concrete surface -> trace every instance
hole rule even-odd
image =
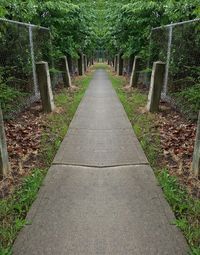
[[[80,104],[72,122],[70,125],[69,130],[54,160],[54,164],[102,167],[126,165],[149,164],[141,148],[137,139],[133,133],[133,130],[130,122],[128,119],[123,107],[118,98],[105,72],[103,71],[96,72],[89,88],[86,93],[84,98]]]
[[[14,255],[139,255],[187,255],[188,247],[184,238],[181,233],[172,223],[174,219],[173,213],[163,196],[162,191],[158,185],[153,172],[135,136],[125,113],[104,71],[98,70],[72,122],[67,135],[48,173],[43,186],[27,217],[28,223],[20,233],[14,245]]]

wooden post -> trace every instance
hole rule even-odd
[[[141,67],[142,61],[141,57],[137,56],[135,56],[132,68],[131,76],[130,81],[130,86],[133,87],[137,87],[137,85],[139,77],[139,72]]]
[[[52,112],[55,108],[53,96],[52,90],[50,77],[48,63],[43,61],[36,63],[36,70],[39,87],[42,103],[44,113],[45,112]]]
[[[117,73],[119,76],[123,75],[123,58],[122,57],[123,53],[119,53],[121,54],[118,54],[118,66]]]
[[[67,58],[68,57],[64,56],[60,58],[60,65],[62,73],[63,80],[65,88],[66,87],[70,87],[72,85],[71,82],[71,77],[69,71],[68,63]]]
[[[193,159],[192,168],[195,174],[196,177],[197,175],[197,178],[200,178],[200,110],[199,113],[197,126],[197,130],[195,144],[194,148]]]
[[[84,57],[82,53],[79,54],[78,64],[78,68],[79,74],[80,76],[84,75]]]
[[[147,109],[150,112],[157,112],[159,109],[159,104],[161,96],[161,93],[163,85],[165,72],[165,68],[166,64],[162,62],[158,61],[153,63],[153,67],[151,79],[149,94],[148,98]]]
[[[7,146],[6,141],[6,137],[4,127],[3,116],[2,111],[0,106],[0,178],[4,178],[2,177],[7,176],[10,170],[10,167],[8,157]]]

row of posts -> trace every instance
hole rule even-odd
[[[54,111],[55,107],[52,89],[50,75],[49,70],[49,66],[47,62],[42,61],[35,64],[36,73],[37,77],[37,82],[39,86],[39,88],[41,99],[43,112],[48,113]],[[0,106],[0,177],[1,179],[9,174],[10,170],[10,166],[8,157],[8,153],[7,149],[5,129],[4,130],[3,114]],[[61,57],[59,63],[61,73],[62,71],[62,76],[64,85],[66,88],[70,88],[72,86],[71,77],[69,69],[70,69],[70,65],[68,65],[67,57],[63,56],[64,57]],[[89,64],[88,60],[86,55],[85,55],[81,53],[79,54],[78,65],[78,69],[79,75],[84,75],[87,71]],[[94,64],[92,59],[90,64]]]
[[[153,63],[153,67],[152,72],[149,92],[147,106],[147,110],[150,112],[155,112],[159,110],[159,106],[165,73],[165,63],[157,61]],[[43,61],[36,64],[36,70],[39,87],[42,103],[43,111],[48,113],[53,111],[55,107],[54,102],[51,83],[49,71],[48,63]],[[0,176],[2,177],[8,174],[10,169],[9,165],[7,149],[5,133],[1,108],[0,109]],[[194,151],[192,168],[196,176],[200,177],[200,112],[199,114],[196,138]],[[130,87],[137,87],[139,76],[139,72],[141,68],[142,64],[142,59],[136,55],[133,62],[131,75],[130,82]],[[62,56],[60,60],[60,65],[62,73],[63,79],[65,87],[71,87],[71,78],[68,64],[66,56]],[[87,71],[88,63],[87,58],[84,54],[80,54],[78,62],[78,67],[79,75],[83,75]],[[115,57],[114,64],[114,69],[118,75],[123,75],[123,61],[122,54],[120,54]]]
[[[165,81],[165,76],[166,64],[160,61],[158,61],[153,63],[149,92],[148,97],[147,105],[146,107],[149,112],[158,112],[159,110],[159,105],[161,97],[162,88]],[[196,136],[193,156],[192,169],[194,172],[196,177],[200,179],[200,110],[199,113],[197,127],[197,131]],[[137,86],[139,78],[139,74],[141,70],[143,63],[142,58],[138,56],[134,56],[134,60],[131,64],[131,68],[130,87],[134,87],[137,88]],[[119,76],[123,75],[123,54],[121,53],[117,55],[116,55],[113,61],[113,66],[114,70]]]

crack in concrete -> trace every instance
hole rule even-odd
[[[76,167],[91,168],[97,168],[101,169],[106,168],[113,168],[133,166],[149,166],[149,163],[142,163],[128,164],[124,164],[108,165],[102,165],[104,166],[98,165],[90,165],[84,164],[86,165],[74,164],[58,163],[54,163],[51,165],[56,166],[65,166],[74,167],[72,166]]]

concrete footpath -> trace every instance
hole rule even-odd
[[[174,216],[158,184],[136,137],[133,132],[131,125],[123,108],[109,80],[105,71],[100,69],[95,72],[93,79],[76,113],[65,138],[48,173],[43,186],[26,219],[32,224],[25,226],[20,233],[14,245],[14,255],[157,255],[186,255],[188,251],[186,242],[180,231],[173,224]]]

